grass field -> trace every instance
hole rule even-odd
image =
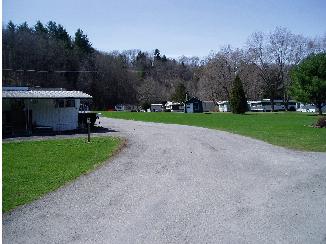
[[[121,139],[109,137],[95,137],[87,144],[85,138],[38,141],[12,142],[2,144],[3,151],[2,178],[3,189],[2,196],[3,212],[9,211],[17,206],[33,201],[46,193],[54,190],[83,174],[87,173],[106,160],[119,148],[122,143]]]
[[[248,113],[244,115],[237,115],[230,113],[210,113],[195,114],[173,113],[153,113],[119,112],[102,112],[103,115],[107,117],[134,120],[156,122],[176,124],[190,125],[203,127],[222,130],[247,136],[262,140],[272,144],[300,150],[326,152],[326,129],[320,129],[311,127],[316,121],[318,117],[312,114],[291,112],[269,113]]]

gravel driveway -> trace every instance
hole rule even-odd
[[[326,153],[311,153],[289,150],[252,139],[219,131],[196,127],[176,125],[168,125],[101,118],[101,124],[117,131],[107,134],[122,136],[128,139],[127,147],[115,158],[97,170],[54,192],[31,204],[21,207],[10,213],[3,215],[3,243],[205,243],[326,243]]]

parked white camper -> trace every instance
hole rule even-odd
[[[176,112],[184,112],[184,104],[182,103],[175,102],[169,101],[165,104],[165,108],[167,111]]]

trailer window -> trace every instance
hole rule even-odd
[[[71,107],[75,107],[75,100],[73,99],[57,99],[56,102],[55,107],[58,108]]]
[[[65,107],[75,107],[75,100],[73,99],[67,99],[66,102]]]
[[[266,106],[271,105],[271,102],[262,102],[261,104],[264,106]]]
[[[55,107],[58,108],[63,108],[64,106],[64,99],[57,99],[56,102]]]

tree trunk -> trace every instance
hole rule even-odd
[[[271,108],[271,112],[274,112],[274,98],[272,97],[270,98]]]
[[[284,91],[283,103],[284,105],[285,111],[288,111],[288,105],[289,99],[288,95],[286,91]]]
[[[322,115],[322,103],[317,103],[318,114],[321,115]]]

